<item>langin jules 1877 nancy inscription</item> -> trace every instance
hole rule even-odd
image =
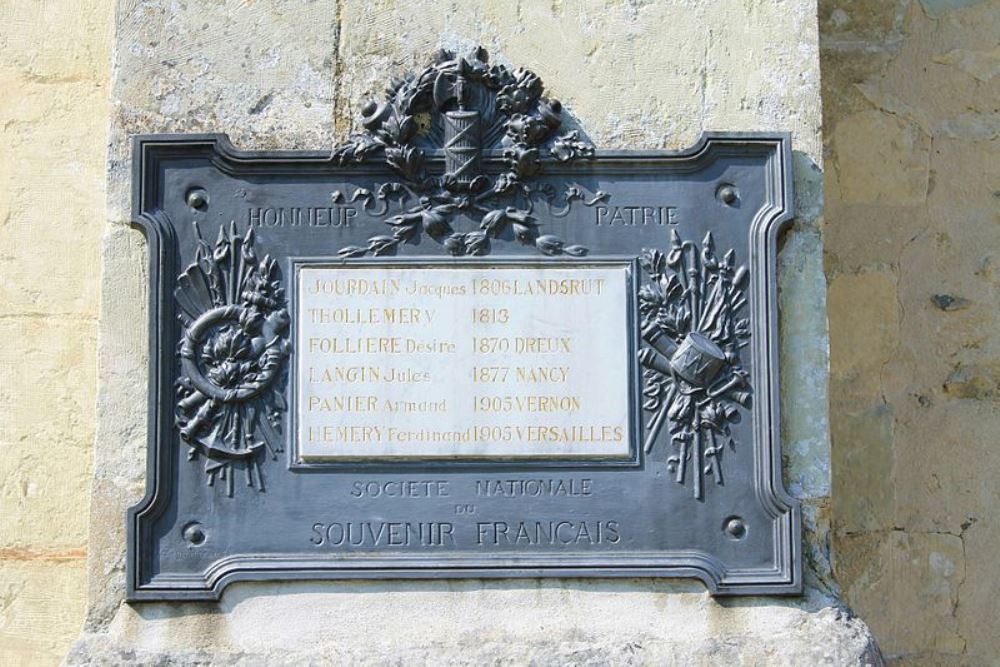
[[[219,135],[152,135],[135,138],[135,218],[150,243],[150,413],[148,494],[129,514],[129,599],[215,599],[230,582],[249,579],[558,576],[694,576],[718,594],[795,593],[801,589],[799,507],[782,489],[777,403],[776,236],[791,217],[790,144],[784,134],[708,134],[687,151],[598,151],[534,73],[491,62],[481,48],[465,56],[442,51],[427,69],[391,82],[383,96],[363,105],[357,135],[330,152],[240,152]]]

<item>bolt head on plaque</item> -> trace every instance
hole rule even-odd
[[[737,541],[743,540],[746,537],[748,530],[746,523],[741,517],[730,517],[725,521],[724,530],[728,538]]]
[[[737,188],[731,184],[726,183],[720,186],[717,191],[717,198],[726,205],[732,205],[736,204],[739,198],[739,194]]]
[[[194,188],[188,192],[186,199],[188,206],[196,210],[201,210],[206,208],[208,203],[208,197],[206,192],[200,188]]]

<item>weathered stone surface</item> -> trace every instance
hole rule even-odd
[[[841,199],[847,203],[874,203],[897,206],[918,206],[924,201],[928,189],[930,140],[915,123],[909,123],[878,111],[865,111],[845,118],[837,126],[832,140],[841,148],[833,162],[834,174],[830,181]]]
[[[111,227],[105,239],[99,359],[100,387],[90,550],[91,600],[87,629],[68,661],[72,664],[172,662],[178,664],[318,664],[404,662],[660,663],[877,664],[873,639],[862,624],[837,609],[829,562],[829,442],[827,417],[825,288],[819,218],[822,202],[815,8],[808,0],[777,4],[714,0],[702,3],[634,4],[467,4],[306,1],[225,6],[201,0],[182,2],[119,3],[109,188]],[[349,133],[361,101],[399,73],[419,67],[440,46],[465,49],[477,43],[487,46],[493,58],[535,69],[599,146],[632,148],[679,147],[691,144],[702,130],[789,130],[794,134],[798,220],[781,253],[783,403],[789,486],[805,503],[809,595],[801,602],[757,598],[715,602],[698,586],[650,581],[483,581],[234,585],[217,605],[122,604],[123,512],[142,495],[144,477],[146,364],[145,249],[140,235],[126,228],[129,191],[128,133],[161,131],[225,131],[242,147],[325,147]]]
[[[21,666],[58,664],[78,634],[86,604],[85,591],[85,568],[82,550],[57,552],[53,551],[2,549],[0,553],[0,614],[0,664]]]
[[[122,608],[113,625],[111,639],[104,635],[84,636],[65,662],[69,665],[114,664],[139,665],[166,660],[177,665],[485,664],[582,665],[625,664],[700,665],[739,664],[797,665],[809,664],[880,665],[880,656],[864,624],[838,608],[824,607],[822,598],[795,603],[752,600],[713,601],[696,587],[649,582],[462,581],[454,582],[342,584],[332,605],[330,587],[302,584],[279,586],[240,585],[231,589],[220,606],[177,605],[171,610],[156,607]]]
[[[893,577],[891,558],[892,553],[887,531],[881,532],[846,532],[840,524],[840,516],[845,513],[834,504],[835,529],[835,548],[833,555],[835,574],[843,595],[857,608],[864,609],[870,619],[868,623],[879,628],[889,627],[894,611],[892,595]],[[887,653],[888,647],[883,646],[885,639],[879,637],[880,648]]]
[[[103,212],[104,177],[95,161],[104,157],[107,135],[100,131],[81,136],[81,123],[106,125],[106,88],[89,79],[72,79],[59,83],[47,82],[42,76],[0,66],[0,90],[17,90],[18,94],[0,96],[0,127],[4,128],[5,151],[0,160],[0,215],[0,241],[2,245],[4,281],[0,281],[0,302],[9,313],[60,315],[95,320],[100,254],[96,244],[81,242],[92,238],[101,227],[94,215]],[[60,249],[46,254],[35,252],[39,246]]]
[[[830,471],[827,383],[828,346],[824,316],[826,308],[825,285],[819,276],[822,259],[822,239],[816,229],[800,228],[787,239],[784,253],[779,260],[779,299],[781,312],[780,329],[782,340],[780,359],[782,370],[782,425],[783,451],[787,461],[785,475],[788,491],[798,498],[824,498],[829,495]]]
[[[996,607],[996,592],[994,587],[976,583],[996,580],[996,554],[1000,552],[1000,531],[985,521],[967,519],[962,525],[958,536],[962,544],[964,559],[964,578],[956,583],[954,599],[956,603],[954,613],[958,623],[957,627],[960,637],[965,640],[964,654],[971,664],[987,664],[996,659],[997,654],[996,647],[982,638],[995,637],[996,617],[982,611]],[[985,503],[992,503],[994,507],[1000,491],[996,481],[983,490]]]
[[[0,272],[0,421],[0,664],[26,666],[57,664],[79,631],[85,610],[86,552],[96,378],[97,293],[100,280],[99,238],[104,225],[107,121],[107,82],[110,54],[111,4],[106,0],[59,2],[0,2]]]
[[[893,412],[891,407],[884,404],[856,413],[844,409],[832,420],[833,436],[839,447],[837,465],[833,472],[834,488],[844,491],[835,495],[832,500],[835,515],[839,517],[838,528],[845,532],[864,532],[891,529],[894,519],[895,489],[885,482],[893,477],[892,466]],[[850,493],[852,487],[865,489],[865,493]]]
[[[920,610],[922,622],[899,624],[891,645],[885,650],[902,653],[928,652],[957,655],[963,652],[966,643],[958,633],[958,621],[953,612],[958,600],[958,588],[965,579],[965,555],[962,539],[956,535],[933,533],[894,531],[890,534],[893,576],[907,580],[909,585],[896,588],[893,593],[893,615],[898,621],[904,610]]]
[[[868,10],[885,17],[880,28],[847,40],[849,25],[824,24],[823,78],[833,82],[823,89],[828,162],[825,236],[831,330],[831,393],[834,475],[833,508],[835,572],[848,602],[870,623],[889,659],[908,665],[975,665],[995,663],[1000,644],[986,619],[996,617],[993,587],[972,583],[996,580],[998,567],[987,551],[996,547],[998,491],[996,481],[1000,348],[998,344],[996,250],[1000,245],[996,190],[1000,179],[995,102],[1000,96],[995,57],[999,16],[996,2],[861,2],[828,0],[823,11],[863,17]]]
[[[895,1],[873,2],[869,0],[819,0],[818,5],[820,40],[824,48],[828,48],[832,45],[845,46],[852,44],[870,44],[889,45],[898,40],[905,15],[904,7],[906,3]]]
[[[879,639],[880,647],[892,661],[898,660],[904,664],[921,664],[918,659],[946,658],[965,664],[987,664],[988,660],[973,659],[967,650],[967,641],[961,632],[959,616],[956,612],[965,582],[969,580],[963,534],[955,534],[894,530],[879,532],[868,531],[849,534],[838,533],[836,557],[837,575],[845,594],[856,606],[865,608],[873,625],[888,629]],[[897,577],[905,577],[909,585],[899,587]],[[905,622],[911,616],[920,616],[919,623]]]
[[[829,287],[829,311],[838,313],[838,317],[831,319],[831,350],[837,353],[837,375],[832,379],[831,386],[839,390],[836,400],[838,409],[865,409],[879,399],[881,377],[872,370],[882,367],[898,345],[898,324],[899,316],[895,280],[890,273],[882,271],[866,271],[861,273],[836,275],[831,281]]]
[[[966,7],[970,7],[984,2],[984,0],[920,0],[921,4],[928,15],[933,18],[937,18],[951,11]]]
[[[983,82],[988,82],[1000,73],[1000,46],[987,51],[976,51],[965,49],[955,49],[933,57],[934,62],[957,67],[968,74]]]

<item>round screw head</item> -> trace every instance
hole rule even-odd
[[[738,200],[738,192],[734,186],[728,184],[720,187],[717,193],[719,200],[728,205],[731,205]]]
[[[204,208],[207,204],[207,194],[202,190],[195,189],[188,193],[187,198],[187,203],[191,208],[198,209]]]
[[[746,536],[747,532],[747,527],[744,521],[738,517],[732,517],[727,520],[724,525],[724,531],[731,539],[740,540]]]
[[[206,536],[204,529],[198,522],[191,522],[184,527],[182,533],[184,539],[193,546],[199,546],[205,542]]]

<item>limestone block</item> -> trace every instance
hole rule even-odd
[[[886,642],[894,640],[897,621],[898,608],[895,603],[894,588],[896,584],[892,545],[889,531],[852,533],[837,531],[836,536],[836,547],[834,551],[834,572],[845,598],[850,599],[854,609],[861,610],[871,631],[878,639],[880,648],[888,658],[898,654],[898,645],[888,646]]]
[[[882,661],[865,625],[842,610],[824,606],[823,598],[794,602],[749,600],[715,602],[695,586],[651,581],[514,581],[504,582],[474,581],[444,582],[257,585],[236,585],[219,605],[191,605],[124,607],[114,620],[111,635],[84,635],[67,659],[66,665],[137,664],[168,660],[173,664],[253,665],[500,664],[562,665],[566,664],[703,665],[738,664],[799,665],[809,664],[880,665]]]
[[[928,15],[933,18],[939,17],[950,11],[956,10],[964,7],[968,7],[982,3],[985,0],[920,0],[921,4]]]
[[[982,82],[988,82],[1000,73],[1000,45],[990,50],[980,51],[958,48],[933,57],[934,62],[946,65],[953,65]]]
[[[88,81],[91,85],[105,78],[108,67],[108,46],[113,25],[111,4],[106,0],[75,0],[71,2],[52,2],[45,0],[4,0],[0,5],[0,48],[4,65],[26,73],[31,79],[39,83],[61,84],[77,81]]]
[[[842,41],[885,41],[897,38],[903,23],[905,0],[887,0],[880,2],[873,2],[869,0],[820,0],[818,4],[819,23],[821,35],[824,44],[831,42],[838,43]]]
[[[965,575],[956,592],[958,602],[953,611],[958,621],[957,633],[966,640],[965,648],[969,661],[973,663],[986,664],[995,659],[996,655],[994,647],[978,638],[995,637],[995,617],[983,611],[995,608],[996,596],[995,587],[974,583],[994,580],[996,573],[996,555],[1000,549],[1000,526],[995,518],[995,512],[984,516],[972,517],[965,522],[959,535],[962,542],[965,559]],[[984,496],[983,501],[995,507],[1000,500],[1000,485],[995,481],[984,485],[980,492]]]
[[[846,37],[841,41],[837,36],[823,36],[822,92],[824,127],[824,141],[827,148],[827,160],[831,158],[832,152],[834,128],[839,121],[855,113],[871,109],[871,101],[858,86],[859,82],[863,82],[881,71],[892,57],[892,51],[888,49],[872,49],[861,52],[851,50],[851,46],[858,43]],[[829,203],[836,203],[838,198],[830,198]]]
[[[0,551],[0,664],[22,667],[46,666],[59,664],[73,639],[78,633],[85,606],[85,566],[82,553],[68,554],[23,551],[15,553]]]
[[[893,472],[893,456],[892,445],[894,422],[894,414],[891,406],[879,405],[873,408],[856,413],[844,411],[833,422],[833,442],[838,451],[838,466],[834,469],[832,502],[836,519],[836,530],[851,533],[867,532],[891,529],[895,518],[895,490],[889,482]]]
[[[961,654],[966,644],[958,632],[958,621],[953,614],[958,598],[958,589],[966,577],[966,563],[962,539],[956,535],[894,531],[891,537],[892,563],[895,573],[893,592],[894,617],[896,622],[894,638],[898,644],[891,644],[886,650],[895,652],[895,647],[904,646],[910,651],[918,652],[924,650],[944,654]],[[908,617],[903,610],[922,610],[920,614]]]
[[[928,228],[931,224],[927,208],[907,209],[907,225],[900,225],[898,211],[895,207],[885,207],[868,203],[846,203],[838,198],[831,198],[825,205],[825,223],[823,227],[826,271],[830,276],[840,273],[854,273],[888,269],[897,263],[905,247],[912,241],[915,231]]]
[[[0,175],[0,336],[4,341],[0,355],[0,665],[57,665],[79,630],[85,610],[86,570],[85,564],[96,385],[97,296],[100,279],[100,229],[104,224],[109,53],[112,18],[111,3],[106,0],[0,2]]]
[[[93,213],[104,209],[104,172],[99,167],[105,156],[105,137],[100,133],[81,133],[81,120],[106,117],[106,90],[89,81],[74,81],[60,84],[56,95],[51,84],[34,80],[20,72],[4,68],[0,62],[0,90],[17,90],[17,95],[0,95],[0,120],[6,150],[0,152],[0,226],[0,261],[5,277],[0,283],[0,309],[6,312],[35,313],[45,312],[96,315],[96,286],[99,280],[99,247],[83,242],[99,225]],[[36,252],[38,247],[47,247],[50,252]]]
[[[831,348],[835,356],[832,364],[833,386],[838,388],[837,394],[839,407],[864,408],[872,404],[880,394],[880,377],[869,370],[883,366],[898,344],[899,316],[895,280],[891,274],[881,271],[869,271],[864,273],[838,275],[830,281],[828,303],[831,316]]]
[[[893,530],[882,533],[859,533],[843,536],[838,543],[836,572],[846,594],[866,611],[871,628],[880,638],[880,648],[891,656],[907,655],[906,664],[910,664],[911,656],[939,657],[945,665],[949,658],[956,661],[965,648],[958,603],[960,589],[968,579],[968,564],[962,535]],[[984,664],[974,661],[963,664]]]
[[[400,73],[421,67],[427,55],[442,46],[464,49],[481,43],[497,58],[535,71],[599,146],[641,148],[690,146],[701,131],[711,129],[789,129],[796,133],[796,148],[819,162],[819,137],[808,119],[818,117],[818,69],[802,67],[802,54],[816,52],[815,7],[810,3],[744,5],[726,0],[692,3],[607,3],[591,0],[575,4],[511,3],[492,2],[460,8],[426,0],[403,4],[352,1],[345,2],[340,10],[346,29],[341,32],[338,113],[350,120],[365,98],[383,87],[386,73]]]
[[[986,2],[969,3],[968,8],[950,11],[938,21],[928,20],[918,3],[910,3],[905,15],[906,39],[900,40],[896,56],[888,62],[878,81],[869,81],[871,89],[878,91],[877,98],[897,100],[901,109],[918,110],[923,117],[936,121],[961,114],[969,110],[994,111],[998,82],[994,79],[984,85],[965,69],[961,57],[951,62],[947,55],[958,48],[979,54],[977,58],[989,61],[989,53],[996,48],[996,1],[990,0]]]
[[[139,500],[143,496],[145,473],[147,372],[146,307],[147,260],[145,243],[140,233],[120,225],[110,227],[103,241],[104,276],[116,276],[102,285],[102,317],[113,319],[118,325],[101,329],[98,349],[100,389],[96,406],[97,422],[94,445],[95,468],[93,482],[89,539],[90,557],[88,562],[90,599],[89,619],[92,624],[108,618],[123,597],[125,522],[108,520]]]
[[[928,189],[929,169],[930,139],[918,125],[877,111],[863,111],[841,120],[834,130],[834,141],[839,149],[834,164],[835,171],[833,181],[841,199],[848,203],[873,203],[898,206],[918,206],[924,201]]]
[[[91,472],[90,448],[93,431],[91,412],[93,407],[95,367],[94,352],[96,326],[92,323],[71,320],[59,323],[41,318],[0,318],[0,338],[19,344],[0,346],[0,411],[4,416],[0,432],[0,550],[8,547],[65,549],[86,544],[88,518],[85,511],[66,511],[87,504]]]
[[[830,469],[827,383],[828,379],[828,349],[825,321],[826,300],[825,281],[820,278],[822,261],[822,241],[818,232],[811,229],[801,229],[789,236],[779,261],[779,288],[782,383],[782,434],[786,468],[786,487],[796,497],[824,497],[829,495]]]
[[[997,459],[993,442],[994,425],[983,419],[981,401],[962,399],[945,400],[946,409],[925,409],[913,413],[907,421],[897,425],[895,436],[894,475],[906,483],[896,484],[895,525],[910,530],[959,534],[964,523],[993,514],[997,496],[992,478],[985,478],[982,472],[996,465]]]

